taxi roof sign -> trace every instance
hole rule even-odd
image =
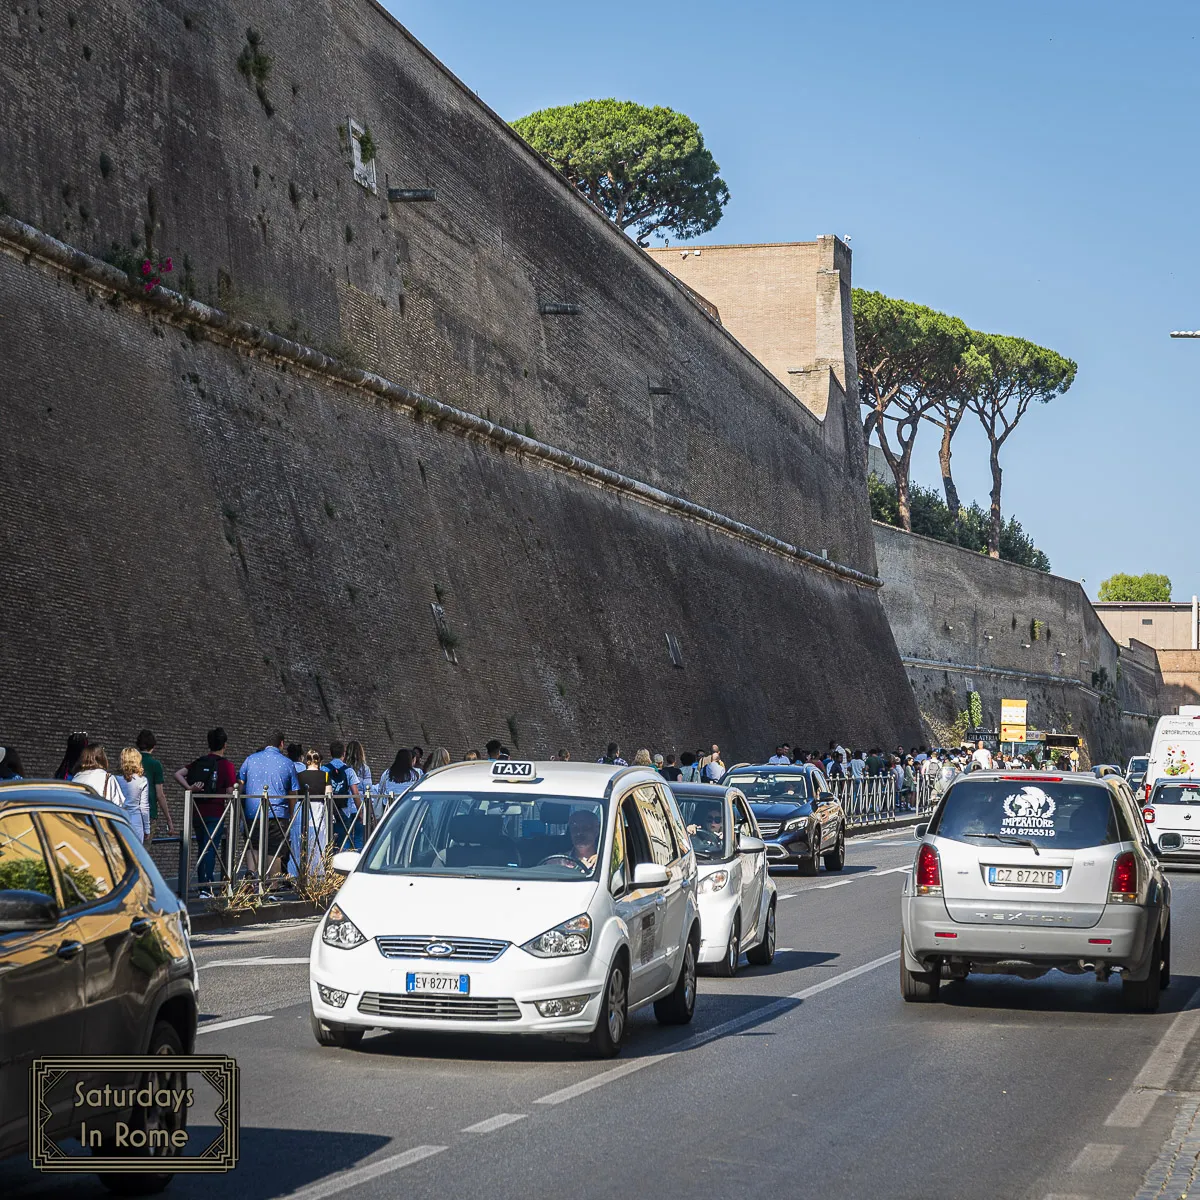
[[[532,761],[514,760],[503,759],[492,762],[492,776],[494,780],[501,779],[512,781],[533,781],[536,777],[535,765]]]

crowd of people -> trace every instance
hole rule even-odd
[[[401,747],[376,780],[362,740],[331,740],[327,754],[298,743],[289,743],[280,731],[236,766],[226,755],[226,730],[216,727],[207,733],[207,751],[174,772],[172,778],[192,799],[192,828],[197,844],[197,871],[203,896],[221,874],[220,862],[230,800],[237,796],[247,836],[243,853],[247,870],[258,874],[262,850],[262,876],[280,875],[304,862],[312,870],[320,869],[329,847],[362,849],[367,827],[427,772],[452,762],[448,748]],[[824,752],[779,743],[766,765],[812,765],[832,781],[894,780],[897,810],[912,810],[920,782],[938,794],[960,772],[983,769],[1024,770],[1035,766],[1027,757],[993,752],[983,742],[943,748],[849,749],[834,739]],[[178,826],[164,787],[166,777],[153,732],[146,728],[110,759],[105,747],[82,732],[72,732],[53,778],[81,783],[121,809],[140,838],[149,843],[165,824],[166,834],[175,836]],[[595,761],[617,766],[640,765],[657,770],[667,781],[717,783],[728,770],[717,742],[697,751],[657,752],[644,746],[628,761],[614,740]],[[26,776],[18,750],[0,746],[0,782]],[[463,761],[507,759],[512,753],[499,739],[490,739],[481,752],[470,748],[460,756]],[[571,762],[571,751],[561,748],[551,760]],[[1078,767],[1074,757],[1055,764],[1063,770]],[[855,795],[860,789],[852,782],[847,785]]]

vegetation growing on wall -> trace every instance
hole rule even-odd
[[[957,521],[953,519],[946,503],[936,491],[912,484],[910,490],[911,532],[983,553],[987,553],[989,515],[977,502],[960,509]],[[1049,573],[1051,565],[1047,555],[1036,547],[1017,519],[1011,515],[1002,525],[1000,541],[1000,559]],[[872,473],[867,480],[873,519],[902,529],[895,485],[882,481]]]

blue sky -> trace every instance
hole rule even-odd
[[[1193,504],[1199,475],[1196,403],[1200,341],[1170,341],[1169,330],[1200,328],[1197,230],[1200,5],[1011,1],[995,6],[940,3],[645,3],[618,21],[595,7],[521,0],[501,5],[473,0],[387,2],[399,21],[507,120],[546,106],[607,95],[676,107],[698,121],[733,196],[709,242],[807,240],[826,232],[852,237],[855,283],[954,313],[976,328],[1024,336],[1076,359],[1080,371],[1072,391],[1029,415],[1005,446],[1004,504],[1049,555],[1057,573],[1085,581],[1089,595],[1113,571],[1169,573],[1177,600],[1200,590],[1197,537],[1183,511]],[[990,484],[985,442],[967,418],[955,442],[955,473],[961,494],[986,504]],[[914,479],[935,486],[937,430],[928,426],[918,438]]]

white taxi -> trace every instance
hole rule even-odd
[[[641,767],[503,760],[455,764],[427,774],[385,817],[362,852],[345,851],[332,861],[349,874],[315,933],[310,954],[311,1024],[319,1044],[350,1047],[372,1028],[561,1035],[586,1040],[597,1057],[619,1054],[631,1009],[653,1002],[660,1023],[687,1023],[694,1012],[700,931],[695,856],[675,799],[657,771]]]

